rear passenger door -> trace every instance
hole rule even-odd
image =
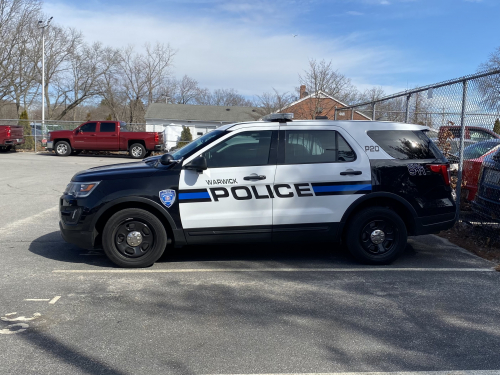
[[[341,128],[329,126],[287,126],[280,126],[278,160],[274,188],[276,197],[273,204],[273,230],[275,238],[285,237],[294,238],[288,234],[308,232],[312,238],[317,238],[320,232],[328,236],[334,236],[338,223],[349,206],[356,200],[371,191],[371,175],[369,161],[365,153],[354,140]]]
[[[99,130],[97,140],[97,145],[98,145],[97,149],[111,151],[115,150],[119,150],[119,139],[118,135],[117,126],[115,122],[99,122]]]

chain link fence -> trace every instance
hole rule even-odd
[[[345,119],[351,117],[356,110],[374,120],[410,123],[424,125],[430,128],[428,135],[438,146],[450,162],[452,171],[452,186],[457,194],[457,214],[460,222],[470,226],[484,234],[485,242],[500,241],[500,69],[475,74],[394,94],[389,96],[342,108],[336,108],[335,119]]]

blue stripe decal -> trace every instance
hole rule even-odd
[[[205,199],[203,198],[210,199],[210,196],[208,192],[200,192],[198,193],[180,193],[179,196],[179,200],[199,199]]]
[[[371,191],[372,189],[372,185],[333,185],[331,186],[313,186],[313,190],[315,193],[330,192],[352,191]]]

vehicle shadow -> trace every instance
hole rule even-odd
[[[156,265],[162,268],[167,264],[171,264],[186,262],[216,262],[222,268],[261,263],[297,267],[320,266],[325,264],[346,265],[353,265],[357,264],[344,247],[339,245],[335,246],[324,244],[305,244],[301,245],[289,244],[225,244],[223,245],[195,245],[180,247],[169,247]],[[103,250],[83,250],[74,245],[66,243],[61,237],[58,231],[45,234],[31,242],[28,251],[45,258],[57,261],[77,264],[81,263],[98,267],[115,268],[114,264],[107,259]]]
[[[84,153],[77,155],[70,155],[67,157],[72,158],[99,158],[97,157],[115,159],[113,158],[122,159],[128,159],[132,162],[135,161],[139,161],[143,159],[134,159],[129,156],[130,155],[124,154],[115,154],[93,153],[88,153],[82,154]],[[55,154],[56,153],[46,152],[43,152],[36,154],[40,156],[51,157],[60,157]]]

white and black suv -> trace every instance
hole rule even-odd
[[[146,159],[140,162],[94,168],[76,174],[60,200],[61,231],[65,240],[88,249],[101,247],[113,262],[122,267],[144,267],[152,264],[173,245],[251,242],[325,242],[333,244],[344,241],[354,257],[367,264],[388,264],[405,250],[408,235],[422,235],[453,227],[456,208],[450,185],[448,161],[426,135],[427,128],[423,126],[388,122],[308,120],[293,121],[280,114],[275,120],[240,123],[223,126],[201,137],[174,153]]]

